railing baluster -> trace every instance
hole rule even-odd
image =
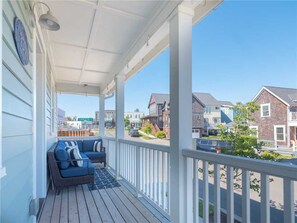
[[[215,163],[214,166],[214,222],[219,223],[221,222],[221,206],[220,201],[221,203],[220,190],[220,165]]]
[[[149,153],[149,149],[146,149],[147,158],[146,156],[147,162],[146,161],[147,167],[147,174],[146,178],[147,182],[147,195],[149,198],[149,190],[150,192],[149,188],[150,190],[149,186],[149,182],[150,184],[149,179],[149,171],[150,173],[149,166],[149,160],[150,162],[149,156],[150,158]]]
[[[199,186],[198,169],[198,160],[194,159],[193,162],[193,209],[194,221],[195,223],[199,222]]]
[[[203,161],[203,221],[206,223],[210,222],[209,221],[209,193],[208,176],[209,176],[208,171],[208,163],[207,161]]]
[[[160,204],[160,151],[157,151],[157,203],[159,207]]]
[[[294,201],[294,181],[286,178],[283,180],[284,186],[284,222],[287,223],[294,223],[295,221],[295,217],[294,206],[295,208]]]
[[[140,170],[141,172],[140,165],[141,158],[140,153],[140,149],[137,145],[136,150],[136,156],[134,160],[136,161],[136,170],[135,168],[136,172],[136,190],[137,196],[139,195],[140,187],[140,172],[141,174]]]
[[[165,209],[165,152],[162,152],[162,205],[164,211]]]
[[[250,172],[246,170],[242,169],[242,221],[248,223],[250,223]]]
[[[167,189],[168,187],[167,192],[167,210],[170,215],[170,195],[169,197],[170,193],[170,181],[169,183],[170,177],[170,170],[169,172],[170,164],[170,160],[169,153],[166,153],[167,161],[166,169],[167,177]]]
[[[270,198],[269,181],[269,176],[263,173],[261,173],[261,223],[269,223],[270,221]]]
[[[155,170],[156,166],[155,165],[155,150],[152,150],[152,199],[155,203],[155,175],[156,177]]]
[[[233,180],[234,175],[233,171],[233,167],[229,166],[227,166],[227,222],[234,222],[234,178]]]

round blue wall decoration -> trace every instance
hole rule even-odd
[[[15,16],[14,23],[14,39],[17,51],[20,59],[23,65],[27,65],[29,61],[29,49],[26,32],[24,27],[22,21],[16,17]]]

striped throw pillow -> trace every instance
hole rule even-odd
[[[93,147],[93,151],[96,152],[101,152],[101,141],[95,141]]]
[[[68,153],[71,160],[76,159],[82,159],[81,155],[80,154],[79,150],[77,146],[68,146],[67,145],[66,150]],[[79,167],[83,167],[83,160],[78,160],[76,161],[72,161],[70,162],[72,166]]]

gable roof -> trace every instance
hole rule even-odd
[[[167,102],[169,102],[169,94],[156,93],[152,93],[149,101],[148,107],[150,106],[150,102],[153,97],[157,105],[158,104],[162,104],[166,101]]]
[[[221,105],[221,106],[225,105],[226,106],[233,106],[232,102],[228,101],[218,101]]]
[[[207,93],[199,93],[195,92],[197,93],[193,93],[197,99],[198,99],[206,106],[221,106],[221,103],[212,96],[211,94]]]
[[[263,86],[261,89],[253,99],[253,101],[256,100],[262,91],[265,90],[272,94],[273,95],[284,103],[289,106],[297,106],[297,89],[295,88],[288,88],[269,86]]]

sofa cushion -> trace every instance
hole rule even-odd
[[[82,167],[83,165],[83,161],[81,160],[73,160],[76,159],[82,159],[82,158],[80,154],[79,150],[77,146],[66,146],[66,150],[69,155],[70,159],[74,161],[71,161],[71,164],[74,166],[78,167]]]
[[[71,166],[67,169],[60,170],[61,176],[66,178],[69,177],[81,176],[88,175],[93,175],[94,173],[94,167],[91,161],[89,159],[89,163],[87,160],[84,160],[83,163],[83,167],[77,167]]]
[[[83,148],[83,152],[92,152],[93,150],[93,148],[95,141],[100,141],[102,142],[102,139],[97,139],[95,140],[83,140],[83,144],[82,142]],[[102,143],[100,144],[102,145]]]
[[[55,157],[57,161],[61,161],[57,163],[59,164],[58,165],[60,169],[66,169],[68,168],[70,164],[67,160],[69,160],[69,155],[65,149],[58,147],[55,150]]]
[[[74,142],[75,146],[76,144],[80,152],[84,151],[82,150],[83,146],[82,144],[82,140],[59,140],[59,144],[60,142],[63,143],[64,143],[64,147],[68,146],[72,146]]]
[[[92,160],[95,159],[104,158],[106,157],[106,153],[102,152],[85,152],[84,154],[89,158]]]

